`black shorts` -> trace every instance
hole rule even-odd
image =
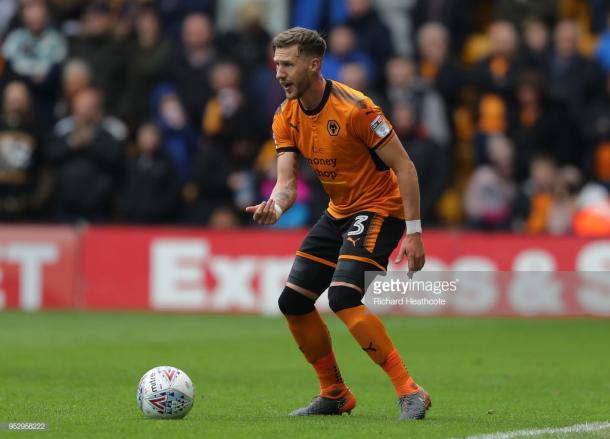
[[[349,217],[338,219],[331,217],[326,210],[303,241],[298,251],[287,281],[320,295],[327,289],[331,282],[338,281],[354,284],[364,291],[364,271],[386,271],[389,256],[399,243],[405,228],[404,220],[371,212],[360,212]]]

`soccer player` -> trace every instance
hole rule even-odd
[[[326,47],[324,40],[317,32],[303,28],[292,28],[277,35],[273,41],[274,59],[277,79],[285,91],[286,99],[277,110],[272,126],[277,154],[277,182],[269,199],[246,209],[258,224],[274,224],[295,201],[297,188],[298,154],[302,155],[319,178],[330,199],[328,208],[310,231],[298,250],[285,287],[277,301],[299,348],[314,368],[320,383],[320,393],[308,406],[292,411],[291,416],[349,414],[356,404],[355,396],[344,383],[334,355],[328,330],[314,305],[316,300],[327,288],[330,307],[345,324],[362,348],[389,376],[398,397],[401,419],[423,419],[431,403],[428,393],[412,379],[380,320],[364,306],[361,300],[365,291],[364,274],[367,270],[386,270],[389,256],[400,241],[406,227],[406,236],[400,247],[397,263],[406,255],[410,271],[421,270],[425,260],[419,216],[419,186],[415,168],[382,111],[365,95],[338,82],[324,79],[321,74],[321,66]]]

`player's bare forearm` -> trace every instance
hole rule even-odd
[[[291,207],[295,202],[297,194],[298,164],[298,158],[295,152],[283,152],[278,154],[277,167],[277,181],[275,186],[269,199],[255,206],[250,206],[246,208],[246,212],[253,213],[253,219],[260,224],[273,224],[278,221],[282,213]]]
[[[420,199],[418,179],[417,173],[415,167],[398,138],[395,136],[389,142],[378,151],[379,156],[396,174],[404,208],[405,217],[408,222],[420,219]],[[421,233],[408,233],[401,243],[400,248],[397,255],[396,262],[400,262],[405,255],[408,260],[409,271],[413,272],[421,269],[425,263],[425,253],[421,237]]]
[[[403,163],[394,170],[397,176],[398,183],[404,208],[405,218],[407,221],[420,219],[420,196],[418,178],[416,169],[413,163],[410,159],[406,158]]]
[[[405,216],[406,220],[416,220],[420,219],[420,196],[417,172],[413,163],[409,157],[399,139],[395,136],[377,152],[382,161],[392,169],[396,174],[403,204]]]

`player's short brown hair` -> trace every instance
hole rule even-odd
[[[318,32],[302,27],[294,27],[279,33],[273,40],[272,45],[274,53],[277,48],[283,48],[290,47],[294,45],[298,46],[299,54],[303,53],[304,54],[321,58],[324,56],[326,49],[326,42]]]

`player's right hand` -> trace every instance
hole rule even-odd
[[[275,202],[272,198],[267,201],[264,201],[258,205],[245,207],[245,211],[248,213],[252,213],[254,221],[259,224],[269,225],[274,224],[279,220],[281,213],[276,209]]]

